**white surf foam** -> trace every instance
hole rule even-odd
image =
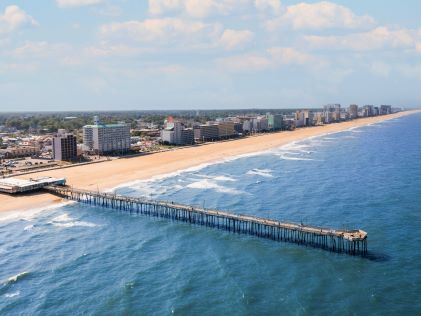
[[[3,283],[3,285],[5,285],[11,284],[15,283],[20,280],[24,278],[30,274],[31,273],[27,271],[23,271],[25,272],[22,272],[10,277],[1,283]]]
[[[53,226],[66,228],[75,227],[97,227],[98,225],[94,223],[82,221],[80,221],[76,219],[71,217],[66,213],[56,217],[49,222],[48,223],[53,225]]]
[[[293,157],[283,154],[282,154],[278,156],[280,157],[280,158],[284,160],[303,161],[314,161],[314,159],[302,157]]]
[[[299,152],[307,154],[315,153],[316,151],[310,150],[320,144],[333,142],[339,140],[339,138],[329,137],[331,135],[339,134],[344,132],[362,128],[368,125],[364,125],[362,126],[356,126],[343,130],[331,132],[327,132],[316,136],[311,136],[301,140],[291,142],[276,148],[269,149],[250,153],[242,154],[221,159],[209,163],[205,163],[192,167],[179,170],[165,174],[154,176],[150,178],[142,180],[136,180],[124,183],[123,183],[108,190],[105,192],[113,192],[117,189],[130,187],[138,185],[140,183],[148,183],[148,184],[162,180],[178,176],[185,173],[191,173],[199,171],[207,167],[214,165],[226,163],[240,159],[271,154],[283,155],[282,159],[289,160],[301,160],[303,161],[316,160],[303,157],[290,157],[285,155],[285,151],[294,152]],[[309,140],[311,144],[306,144],[303,142],[308,142]],[[379,123],[373,123],[374,125]]]
[[[6,293],[5,296],[7,298],[12,298],[20,295],[20,291],[18,289],[18,291],[11,293]]]
[[[251,175],[256,175],[269,178],[274,176],[272,174],[273,170],[269,169],[251,169],[253,170],[249,170],[246,174]]]
[[[154,176],[148,179],[136,180],[124,183],[114,187],[108,190],[105,191],[108,192],[113,192],[118,189],[123,188],[135,188],[141,184],[147,184],[170,178],[176,177],[182,174],[186,173],[190,173],[194,172],[199,171],[207,167],[216,164],[223,163],[226,161],[218,161],[211,163],[207,163],[201,164],[197,166],[179,170],[174,172]]]
[[[34,227],[34,225],[28,225],[24,227],[24,231],[29,231],[33,229]]]
[[[32,209],[24,210],[17,210],[4,212],[0,212],[0,222],[7,221],[11,221],[22,220],[31,221],[42,213],[45,212],[57,209],[75,202],[71,201],[67,201],[63,202],[46,206]]]
[[[226,187],[219,184],[214,181],[207,179],[202,179],[204,180],[197,181],[187,185],[186,188],[205,190],[213,190],[217,192],[231,194],[239,194],[244,193],[240,191],[235,189]]]
[[[228,176],[222,176],[224,175],[220,176],[213,177],[214,180],[219,181],[223,181],[234,182],[237,180],[233,178]]]

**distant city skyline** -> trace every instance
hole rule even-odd
[[[391,104],[396,107],[421,107],[421,96],[418,91],[421,83],[421,25],[418,14],[421,10],[421,1],[379,1],[347,1],[211,0],[154,0],[136,1],[114,0],[47,0],[41,5],[35,1],[7,0],[0,3],[0,112],[45,111],[174,110],[281,108],[319,108],[328,103],[339,103],[346,107],[352,104]]]

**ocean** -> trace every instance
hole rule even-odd
[[[0,315],[9,315],[309,315],[421,315],[421,113],[337,133],[311,138],[268,151],[227,160],[144,181],[136,181],[114,189],[118,193],[133,196],[144,196],[294,222],[338,228],[359,228],[368,232],[368,247],[370,254],[367,258],[350,256],[293,244],[261,239],[168,220],[132,215],[117,211],[73,203],[54,208],[4,214],[0,220]]]

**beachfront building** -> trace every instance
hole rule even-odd
[[[266,115],[268,122],[268,129],[271,130],[278,130],[282,129],[283,125],[283,115],[281,114],[268,114]]]
[[[313,125],[323,125],[324,120],[323,113],[321,112],[316,112],[315,114],[314,112],[313,119]]]
[[[252,123],[251,127],[253,132],[259,133],[260,132],[264,132],[269,130],[269,126],[267,117],[265,116],[259,116],[255,118],[254,117],[251,121]]]
[[[296,115],[285,115],[283,123],[284,125],[284,129],[287,130],[294,130],[296,128],[295,123],[296,123],[295,116]]]
[[[298,127],[302,127],[309,126],[313,124],[313,116],[310,111],[306,110],[300,110],[295,113],[295,126]]]
[[[231,121],[218,121],[216,125],[217,125],[218,130],[218,134],[219,138],[227,138],[235,136],[237,134],[235,130],[235,123]]]
[[[234,129],[236,134],[238,135],[243,134],[243,123],[239,121],[235,121],[234,124]]]
[[[381,112],[378,114],[382,115],[385,115],[393,113],[392,112],[392,106],[390,105],[381,105],[380,108],[379,112]]]
[[[323,111],[325,121],[323,122],[328,124],[334,122],[339,122],[341,119],[341,105],[339,104],[327,104],[329,105],[325,105]]]
[[[209,123],[210,124],[204,124],[197,126],[194,127],[194,137],[196,140],[203,141],[214,141],[218,139],[219,139],[219,130],[217,124],[213,124]]]
[[[103,124],[99,121],[98,117],[94,117],[94,125],[87,125],[83,127],[83,141],[85,148],[85,150],[99,154],[110,153],[123,153],[130,150],[130,125],[122,122],[115,124]]]
[[[370,117],[375,115],[374,106],[372,105],[365,105],[362,110],[362,116],[366,117]]]
[[[358,105],[354,104],[351,104],[349,107],[348,111],[349,117],[350,119],[354,119],[358,118]]]
[[[247,119],[243,121],[243,127],[242,125],[243,132],[248,133],[250,133],[252,130],[252,120],[248,119]]]
[[[71,133],[67,133],[63,130],[59,130],[57,134],[53,138],[53,147],[52,145],[53,153],[53,159],[61,161],[75,161],[77,158],[77,141],[75,136]]]
[[[189,128],[184,128],[184,125],[180,122],[171,120],[173,118],[169,118],[165,123],[165,128],[161,132],[161,142],[174,145],[191,145],[195,143],[194,137],[194,133],[193,129]]]
[[[333,116],[334,111],[335,113],[335,105],[329,104],[324,106],[323,111],[324,123],[328,124],[333,122],[334,121]]]

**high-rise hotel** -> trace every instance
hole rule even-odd
[[[77,142],[76,138],[73,134],[69,133],[62,129],[59,129],[57,134],[53,138],[53,159],[63,161],[73,161],[77,160]]]
[[[125,123],[111,124],[102,124],[96,115],[94,118],[94,125],[87,125],[83,127],[83,141],[85,148],[85,150],[99,154],[110,153],[124,153],[130,149],[130,125]]]

